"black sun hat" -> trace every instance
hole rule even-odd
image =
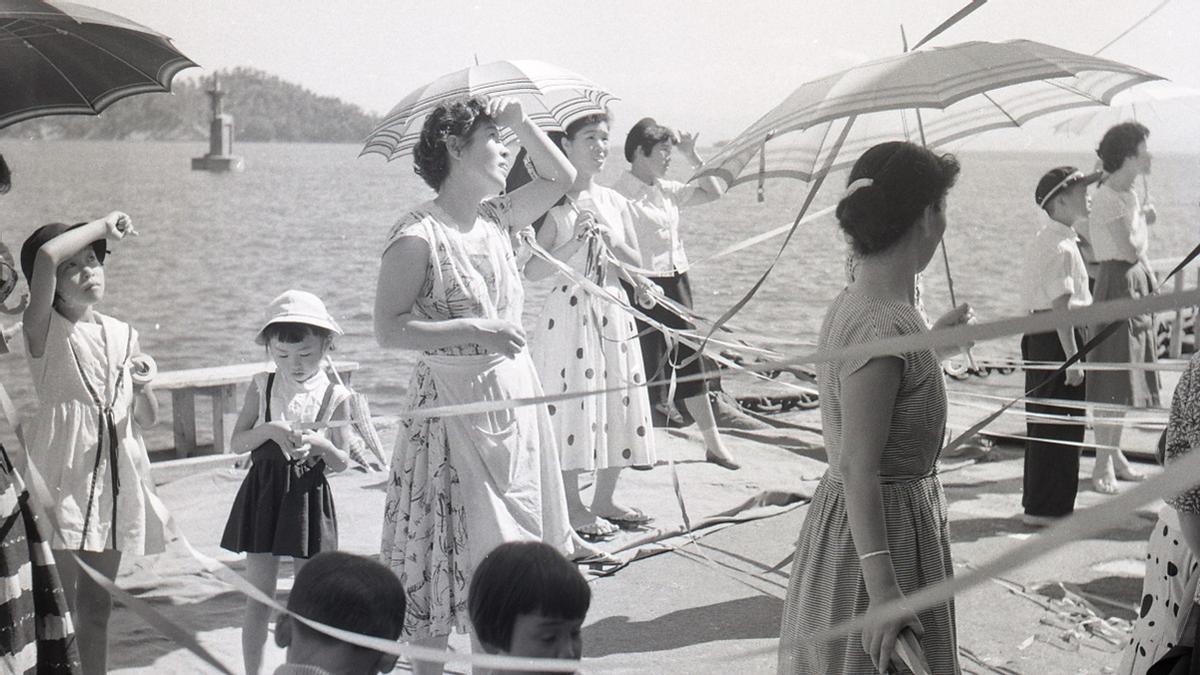
[[[1040,179],[1035,190],[1035,202],[1039,208],[1045,208],[1046,204],[1055,196],[1061,192],[1081,182],[1088,184],[1095,182],[1100,178],[1100,172],[1096,172],[1086,175],[1074,166],[1061,166],[1050,170]]]
[[[51,223],[40,227],[31,234],[24,242],[21,248],[20,258],[21,268],[27,283],[31,281],[37,253],[46,243],[66,232],[87,224],[82,222],[71,225],[60,223]],[[90,244],[93,249],[98,260],[103,263],[107,253],[107,243],[103,236]]]

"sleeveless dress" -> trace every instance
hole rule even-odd
[[[68,606],[50,547],[41,530],[47,526],[40,521],[29,501],[29,495],[0,445],[0,532],[4,533],[0,546],[0,587],[7,590],[0,595],[0,672],[47,675],[67,675],[81,670]]]
[[[589,295],[579,285],[559,273],[548,296],[533,335],[531,351],[543,388],[550,393],[639,385],[646,381],[633,315],[616,304]],[[613,467],[654,465],[655,451],[648,394],[645,386],[548,405],[563,470],[591,470]],[[627,201],[613,190],[597,186],[588,192],[588,200],[556,206],[548,213],[543,227],[554,227],[555,239],[548,251],[572,239],[579,208],[591,211],[608,224],[614,241],[623,242],[629,216]],[[593,237],[565,262],[581,275],[591,279],[617,300],[626,300],[615,266],[600,259],[601,242]]]
[[[55,502],[51,506],[60,529],[52,547],[88,551],[116,550],[141,555],[165,551],[165,524],[150,504],[153,493],[148,456],[139,431],[135,428],[132,413],[133,390],[129,359],[140,352],[136,331],[124,322],[95,312],[95,322],[72,322],[52,311],[43,356],[27,356],[39,403],[27,433],[30,467],[41,475]]]
[[[525,406],[488,413],[435,417],[403,415],[392,463],[382,530],[381,560],[399,575],[407,596],[404,636],[411,638],[428,637],[468,629],[467,591],[474,568],[493,547],[507,541],[543,541],[570,557],[574,549],[554,436],[546,406]],[[520,325],[524,297],[510,238],[511,224],[507,197],[482,202],[472,231],[460,232],[446,213],[432,201],[403,216],[391,231],[385,251],[401,237],[420,237],[431,249],[425,279],[412,311],[418,319],[496,318]],[[417,414],[423,408],[544,395],[527,350],[510,359],[489,352],[477,344],[461,344],[422,352],[413,373],[405,407]]]
[[[861,644],[861,632],[827,642],[816,642],[812,636],[867,612],[869,601],[847,516],[844,488],[838,467],[842,451],[842,379],[868,363],[862,359],[837,363],[822,363],[818,368],[823,432],[830,466],[818,485],[802,528],[794,559],[782,621],[779,673],[859,674],[876,672]],[[880,467],[883,509],[891,558],[901,590],[907,595],[952,577],[947,507],[935,466],[943,444],[947,407],[944,380],[939,360],[931,350],[903,354],[903,371]],[[929,329],[912,305],[860,295],[846,288],[834,301],[823,323],[818,347],[823,351],[890,337],[922,333]],[[959,673],[954,604],[952,600],[918,613],[925,631],[921,643],[934,674]]]
[[[308,559],[322,551],[336,550],[338,541],[336,513],[331,489],[325,476],[326,464],[324,460],[294,460],[287,457],[275,441],[266,441],[251,452],[252,465],[239,489],[228,518],[221,542],[221,547],[235,552],[264,553]],[[351,395],[348,389],[330,382],[322,370],[301,387],[273,373],[259,373],[254,379],[259,395],[260,424],[275,420],[295,422],[329,421],[334,411]]]

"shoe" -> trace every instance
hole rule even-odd
[[[643,529],[643,527],[654,519],[635,507],[628,512],[618,516],[609,515],[597,516],[601,520],[606,521],[623,530],[632,530]]]
[[[705,460],[706,462],[715,464],[729,470],[736,470],[740,469],[740,464],[730,459],[726,459],[707,452],[706,453]]]
[[[718,428],[724,428],[742,430],[763,430],[772,429],[772,426],[747,414],[731,397],[722,392],[715,394],[712,398],[712,405],[715,422]]]
[[[614,523],[606,519],[597,517],[595,521],[586,524],[580,527],[575,528],[575,532],[585,541],[591,543],[596,543],[610,540],[615,537],[620,528]]]
[[[1027,526],[1038,528],[1047,527],[1059,521],[1063,517],[1047,516],[1041,516],[1027,513],[1022,515],[1021,521]]]

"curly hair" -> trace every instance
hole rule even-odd
[[[1139,145],[1149,137],[1149,128],[1137,122],[1124,122],[1111,127],[1104,135],[1096,151],[1097,156],[1101,159],[1104,171],[1111,173],[1118,170],[1123,166],[1126,159],[1137,155]]]
[[[906,142],[888,142],[874,145],[857,160],[850,173],[848,184],[861,179],[870,179],[870,184],[855,190],[839,201],[836,212],[840,227],[850,237],[854,250],[862,256],[888,250],[907,233],[925,210],[932,205],[941,208],[942,200],[956,181],[960,171],[960,165],[953,155],[937,155],[921,146]]]
[[[419,141],[414,150],[414,172],[435,191],[439,190],[449,173],[449,153],[447,147],[447,137],[452,136],[468,139],[481,124],[494,121],[484,112],[485,102],[478,98],[471,97],[453,100],[438,105],[425,119]]]

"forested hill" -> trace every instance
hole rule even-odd
[[[321,96],[270,74],[249,68],[218,71],[222,90],[227,92],[223,100],[224,112],[234,115],[236,140],[254,142],[361,142],[380,120],[358,107],[333,97]],[[114,103],[99,116],[62,115],[36,118],[0,130],[0,136],[39,139],[98,139],[207,140],[211,107],[205,91],[211,86],[212,78],[186,78],[186,72],[173,82],[173,95],[153,93],[128,97]]]

